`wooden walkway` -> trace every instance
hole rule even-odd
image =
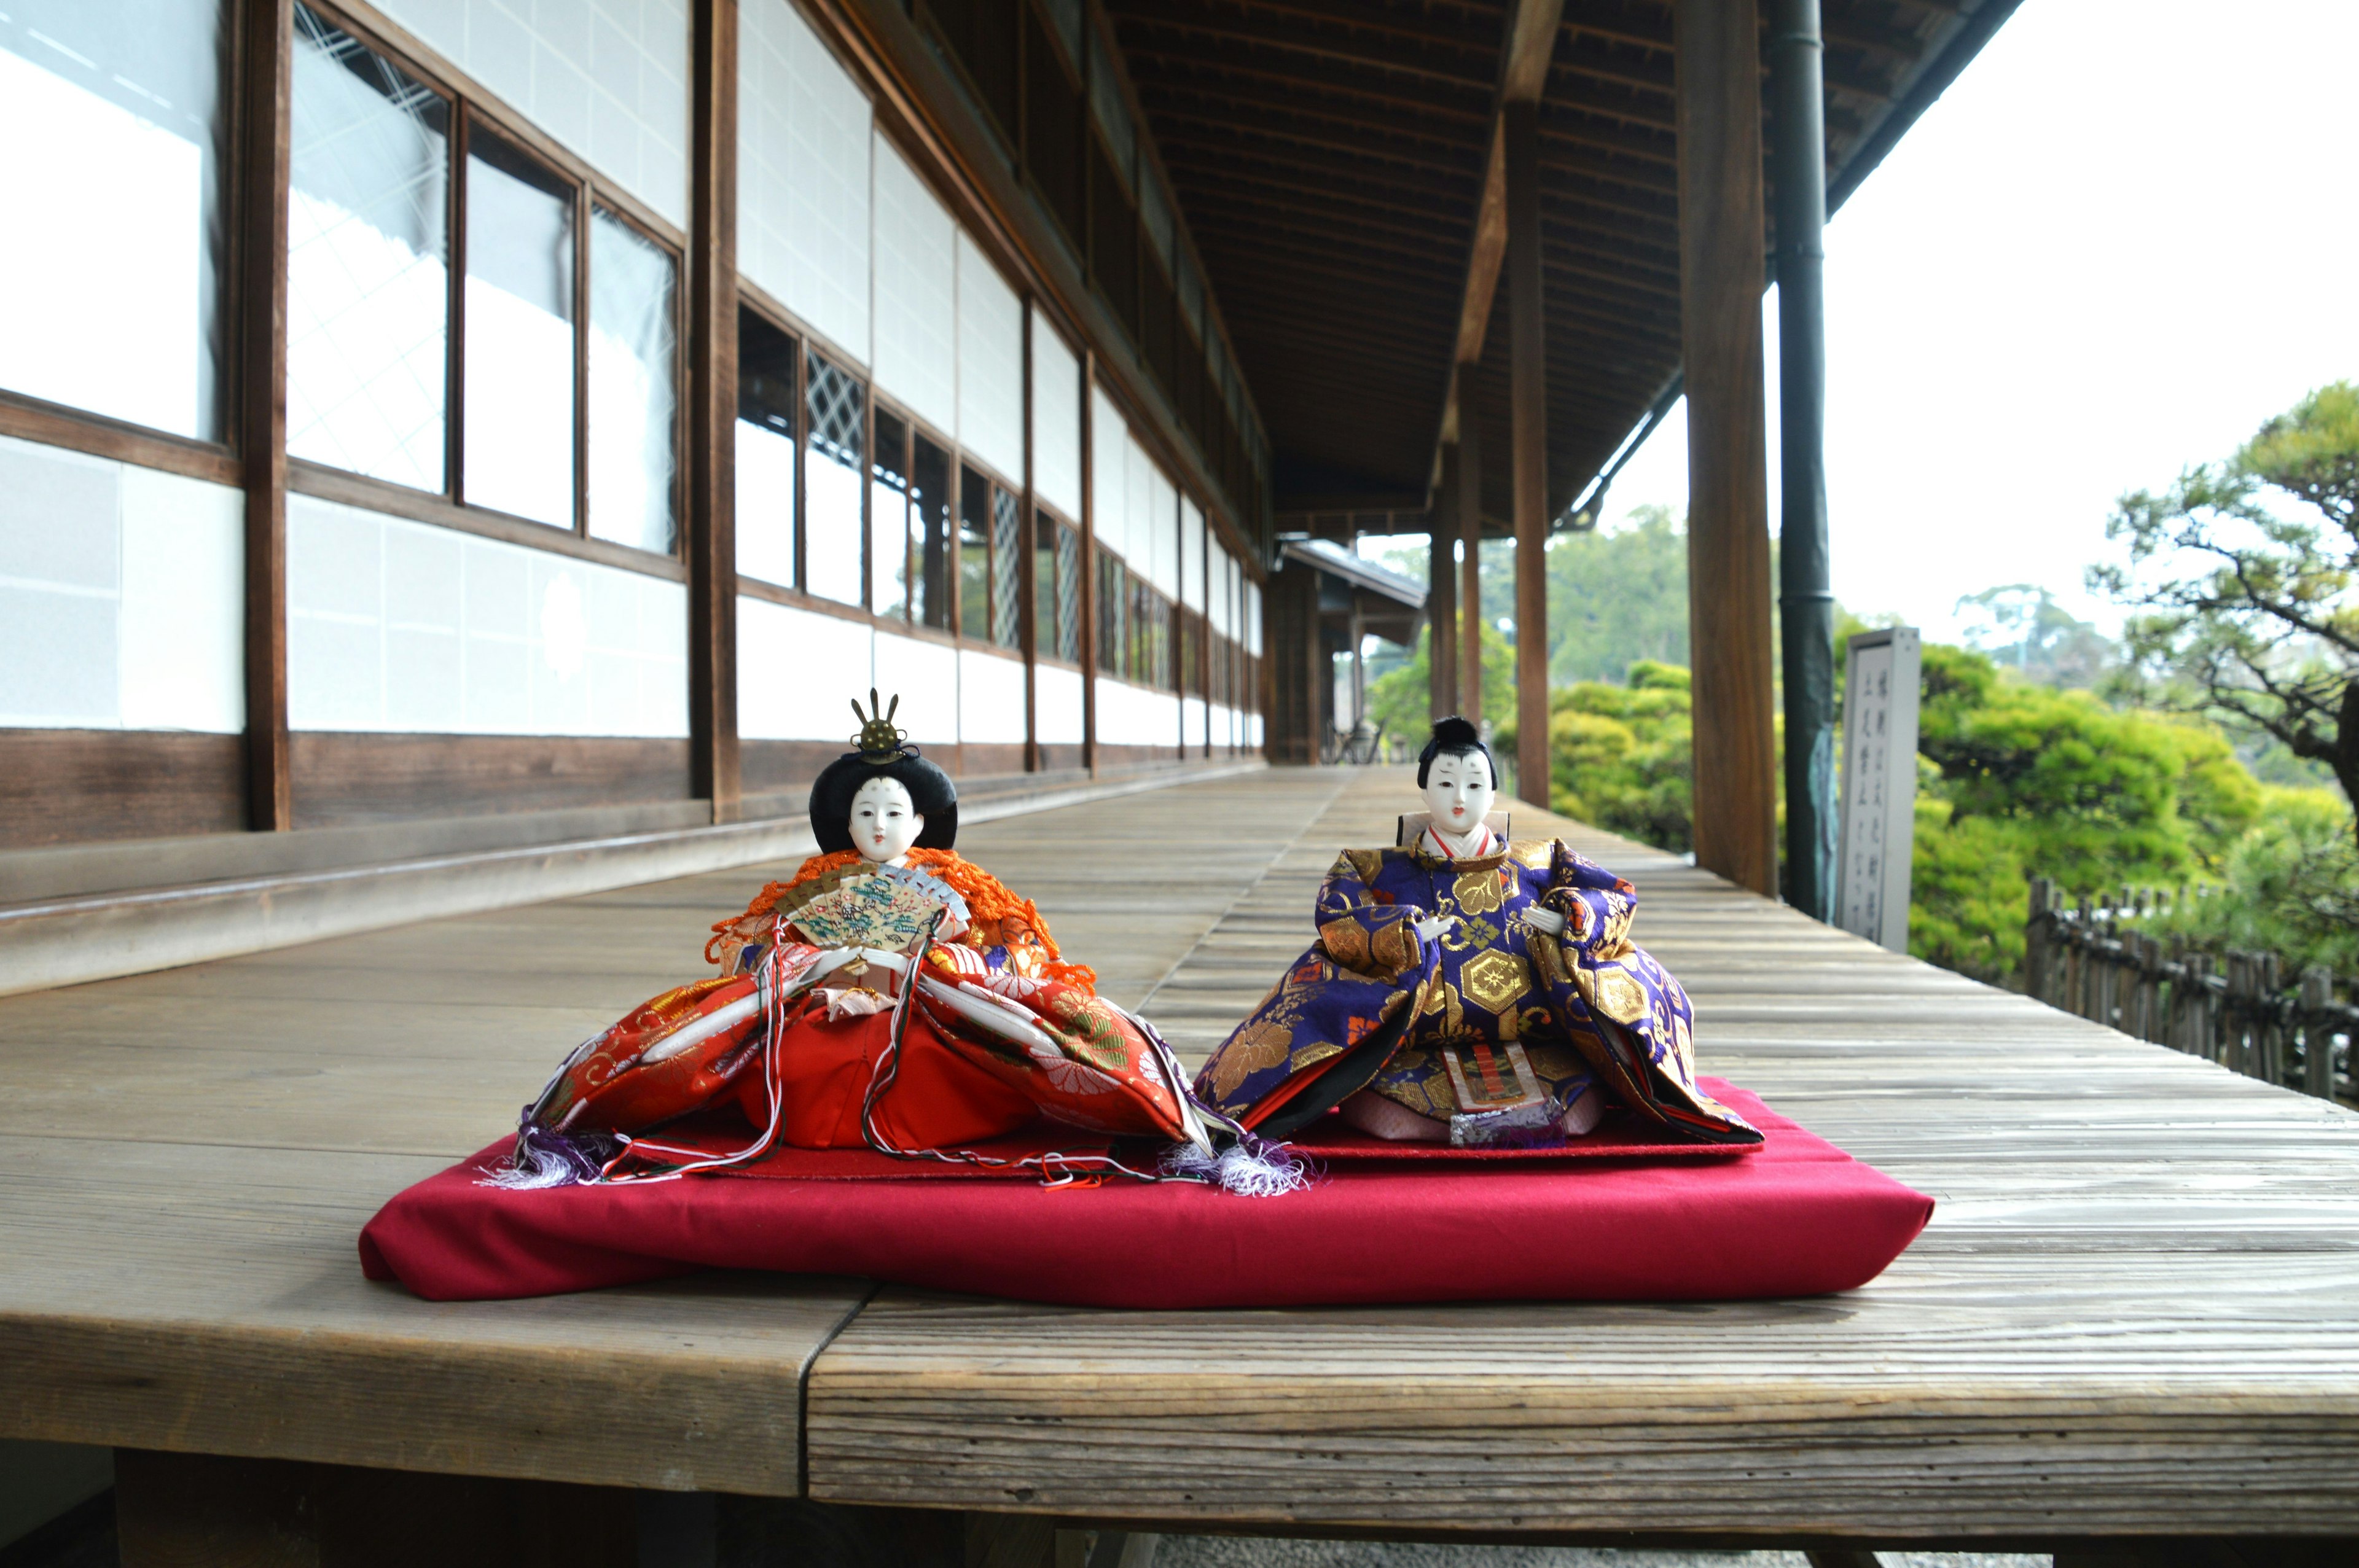
[[[352,1238],[385,1195],[497,1136],[564,1049],[647,994],[696,973],[703,927],[778,868],[756,868],[0,1001],[0,1435],[410,1469],[1166,1523],[1193,1529],[1390,1530],[1431,1536],[2049,1542],[2147,1534],[2359,1536],[2359,1117],[1879,951],[1660,855],[1516,807],[1518,838],[1556,829],[1638,883],[1638,936],[1695,995],[1701,1063],[1940,1201],[1931,1229],[1879,1281],[1841,1298],[1668,1307],[1552,1305],[1124,1314],[935,1296],[855,1281],[724,1276],[530,1303],[431,1305],[360,1281]],[[960,847],[1039,902],[1065,946],[1201,1057],[1308,940],[1310,893],[1341,845],[1384,843],[1415,793],[1401,772],[1272,770],[978,826]]]

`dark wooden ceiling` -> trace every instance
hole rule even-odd
[[[1278,511],[1423,507],[1445,403],[1496,103],[1508,5],[1484,0],[1105,0],[1126,64],[1272,440]],[[1670,0],[1566,0],[1540,110],[1551,509],[1567,507],[1678,373],[1680,354]],[[2016,0],[1824,0],[1831,199],[1841,200],[1980,45]],[[1496,291],[1481,362],[1461,394],[1487,453],[1485,514],[1508,514],[1506,289]]]

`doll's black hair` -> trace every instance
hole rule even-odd
[[[821,772],[811,789],[809,806],[811,828],[822,853],[854,849],[849,824],[850,806],[860,787],[875,778],[892,778],[908,789],[914,811],[925,818],[925,827],[915,841],[916,848],[953,849],[957,829],[957,796],[954,784],[943,770],[908,747],[889,762],[874,762],[856,752],[843,754]]]
[[[1474,724],[1462,717],[1453,715],[1434,721],[1430,740],[1419,753],[1417,784],[1421,790],[1427,785],[1432,762],[1438,756],[1479,754],[1484,757],[1491,785],[1495,790],[1499,782],[1496,765]]]
[[[877,778],[893,778],[908,790],[915,814],[925,817],[925,827],[913,843],[916,848],[952,849],[957,829],[956,787],[945,772],[923,757],[891,721],[900,700],[897,695],[888,709],[871,688],[869,711],[864,713],[856,698],[852,699],[853,711],[864,721],[852,741],[855,748],[827,766],[814,782],[809,802],[810,822],[821,850],[831,853],[854,849],[848,820],[852,804],[861,786]]]

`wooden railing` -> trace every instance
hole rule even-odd
[[[2353,1067],[2353,1038],[2359,1033],[2359,1008],[2336,1000],[2334,977],[2323,967],[2309,967],[2290,988],[2277,955],[2232,949],[2218,955],[2193,951],[2137,929],[2136,922],[2161,914],[2182,896],[2125,889],[2101,902],[2085,893],[2069,906],[2049,878],[2034,878],[2030,887],[2025,963],[2026,992],[2052,1006],[2285,1087],[2347,1103],[2359,1096]]]

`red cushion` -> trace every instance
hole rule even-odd
[[[1741,1159],[1647,1159],[1338,1167],[1308,1192],[1251,1199],[1186,1182],[1048,1188],[1025,1180],[859,1180],[838,1151],[799,1178],[772,1162],[759,1179],[712,1175],[657,1184],[506,1191],[479,1184],[481,1168],[506,1154],[506,1141],[398,1195],[364,1229],[359,1247],[365,1273],[438,1300],[515,1297],[583,1290],[717,1267],[864,1276],[902,1284],[1056,1303],[1127,1308],[1302,1305],[1484,1300],[1710,1300],[1810,1294],[1854,1288],[1876,1276],[1928,1223],[1933,1201],[1851,1157],[1724,1083],[1706,1079],[1706,1088],[1765,1130],[1767,1143]]]

